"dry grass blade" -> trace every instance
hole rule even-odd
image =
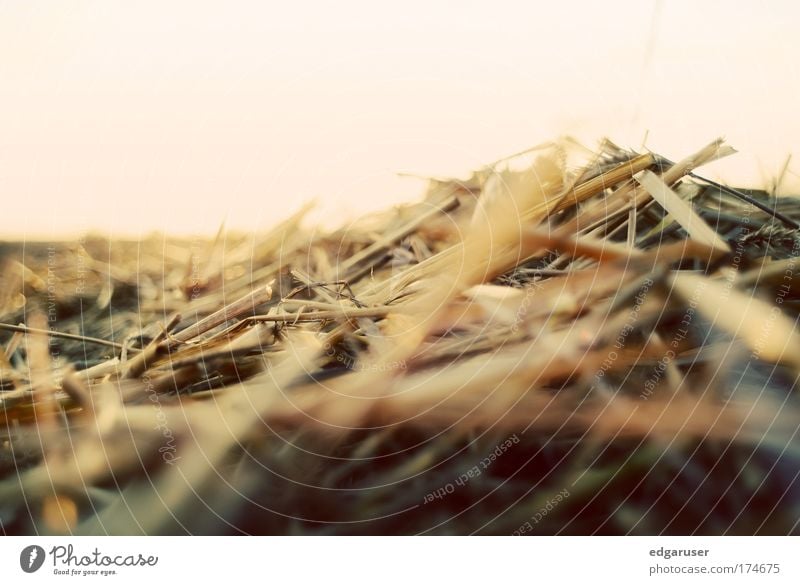
[[[730,247],[714,230],[710,228],[696,212],[692,209],[691,205],[687,203],[660,178],[652,172],[645,170],[635,176],[635,180],[644,187],[659,204],[685,229],[689,236],[701,242],[719,249],[725,252],[730,252]]]
[[[246,295],[172,336],[172,340],[177,343],[184,343],[233,319],[239,318],[245,314],[254,312],[256,308],[272,299],[273,291],[270,285],[260,287]]]
[[[0,329],[33,335],[42,335],[56,338],[65,339],[106,346],[118,349],[122,349],[123,345],[119,343],[103,339],[88,336],[72,334],[50,329],[31,327],[24,325],[16,325],[0,323]]]

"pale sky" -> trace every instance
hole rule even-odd
[[[424,182],[395,176],[399,172],[466,177],[477,166],[561,134],[572,134],[591,144],[605,134],[623,145],[638,146],[649,129],[648,146],[672,158],[682,157],[722,134],[742,153],[708,171],[736,183],[757,184],[775,174],[792,151],[796,154],[785,189],[800,192],[800,64],[800,4],[787,1],[701,2],[688,1],[518,2],[335,2],[69,1],[0,1],[0,239],[64,237],[92,229],[116,235],[139,235],[157,229],[183,233],[213,233],[226,216],[230,228],[267,228],[315,196],[321,202],[315,217],[330,225],[362,210],[377,209],[421,195]]]

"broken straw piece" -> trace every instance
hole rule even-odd
[[[726,252],[730,252],[729,246],[694,210],[691,205],[687,203],[659,177],[650,171],[645,170],[635,175],[634,179],[648,191],[655,201],[659,203],[686,231],[690,237],[708,245]]]

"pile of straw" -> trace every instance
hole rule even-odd
[[[719,140],[678,162],[604,143],[593,153],[566,138],[485,166],[466,180],[431,179],[423,201],[368,217],[331,234],[308,230],[301,224],[307,208],[266,233],[247,237],[221,231],[212,241],[154,237],[135,243],[91,238],[56,244],[5,244],[0,295],[0,434],[0,526],[5,533],[166,534],[174,533],[383,534],[797,533],[800,514],[797,398],[792,394],[800,369],[798,254],[799,200],[731,189],[697,176],[694,169],[733,152]]]

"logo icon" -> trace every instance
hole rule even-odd
[[[45,551],[41,546],[35,545],[30,545],[23,549],[20,555],[20,565],[22,570],[27,573],[33,573],[40,569],[45,560]]]

